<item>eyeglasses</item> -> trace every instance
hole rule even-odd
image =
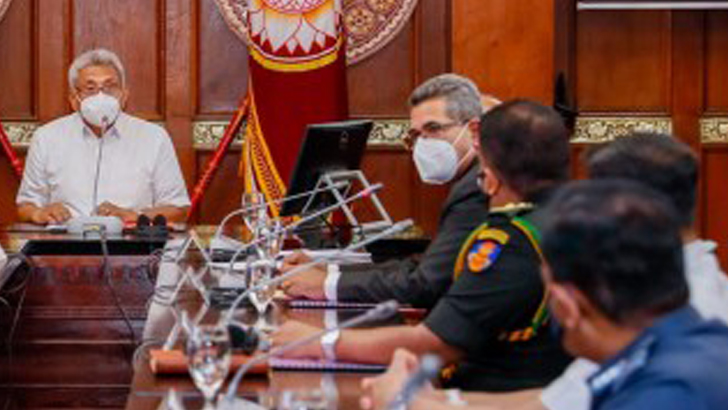
[[[102,86],[94,85],[89,84],[85,87],[80,88],[76,87],[76,91],[80,99],[83,99],[97,94],[100,92],[116,97],[120,97],[122,90],[119,84],[113,83],[109,83]]]
[[[432,121],[424,124],[421,130],[410,128],[404,138],[403,142],[408,149],[412,149],[414,146],[418,138],[425,137],[429,138],[439,136],[444,132],[454,127],[463,125],[467,122],[453,122],[443,123]]]

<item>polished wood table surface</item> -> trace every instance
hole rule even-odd
[[[163,295],[188,272],[194,272],[202,265],[200,256],[185,256],[181,262],[174,264],[158,253],[150,256],[111,256],[110,261],[110,281],[101,268],[103,259],[98,256],[31,255],[22,263],[3,268],[3,274],[10,278],[0,292],[7,305],[0,310],[0,334],[3,340],[0,355],[0,409],[43,408],[106,408],[159,409],[171,387],[178,392],[187,408],[201,408],[202,400],[188,375],[154,376],[143,353],[147,347],[158,346],[176,322]],[[239,390],[241,396],[274,395],[280,392],[318,389],[327,392],[341,409],[358,409],[361,379],[372,374],[270,371],[268,377],[247,376]],[[13,232],[1,231],[0,243],[10,254],[22,251],[32,241],[57,240],[61,238],[38,232]],[[319,324],[323,323],[323,310],[290,311],[281,307],[279,320],[297,319]],[[176,308],[199,309],[202,305],[200,295],[188,283],[179,296],[184,302],[177,301]],[[205,286],[212,286],[221,278],[206,274]],[[119,310],[113,297],[114,292],[120,300],[123,312]],[[125,315],[134,330],[134,341],[129,330]],[[215,320],[213,311],[202,320]]]

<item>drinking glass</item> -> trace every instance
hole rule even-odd
[[[192,329],[188,337],[186,348],[189,371],[196,386],[204,396],[206,410],[214,409],[214,398],[225,380],[229,370],[231,359],[231,345],[229,333],[226,327],[218,325],[198,325]]]
[[[247,210],[242,215],[244,222],[251,234],[251,240],[254,241],[258,239],[257,235],[259,230],[263,227],[267,225],[267,208],[265,205],[265,198],[263,194],[259,192],[253,192],[249,193],[243,193],[241,200],[241,207]]]

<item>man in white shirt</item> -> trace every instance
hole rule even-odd
[[[73,217],[94,215],[118,217],[126,222],[134,222],[141,213],[150,216],[163,215],[170,221],[184,221],[190,201],[171,139],[163,128],[122,112],[129,96],[124,69],[118,57],[108,50],[97,49],[81,54],[71,65],[68,75],[70,90],[69,101],[75,112],[39,128],[34,135],[28,155],[23,180],[17,196],[18,216],[21,221],[39,224],[60,224]]]
[[[636,180],[666,195],[680,212],[686,277],[690,292],[690,304],[704,317],[728,322],[728,278],[720,267],[715,253],[716,243],[699,239],[694,229],[693,222],[698,182],[698,159],[689,146],[669,136],[638,133],[634,135],[620,138],[592,152],[587,159],[587,169],[592,179],[611,179],[616,178]],[[587,381],[600,367],[596,364],[584,359],[576,359],[561,376],[544,389],[505,394],[484,394],[478,393],[462,395],[469,406],[486,406],[491,409],[502,408],[564,410],[586,410],[590,408],[591,396]],[[402,380],[417,366],[416,357],[407,352],[399,351],[387,375],[366,382],[367,395],[365,401],[366,407],[375,407],[398,390]],[[421,396],[410,409],[446,409],[463,408],[452,404],[445,394],[433,390]]]

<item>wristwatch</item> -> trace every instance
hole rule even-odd
[[[325,360],[330,362],[336,360],[336,356],[335,347],[338,340],[340,336],[340,330],[336,330],[322,336],[321,341],[322,348]]]

